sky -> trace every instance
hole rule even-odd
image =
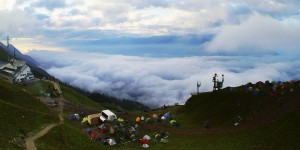
[[[128,98],[152,106],[160,106],[164,104],[184,103],[196,89],[196,81],[202,81],[200,92],[212,91],[212,84],[211,80],[214,73],[225,74],[225,86],[236,86],[250,82],[269,80],[288,80],[300,78],[299,62],[300,50],[300,1],[296,0],[182,0],[94,0],[85,1],[77,0],[1,0],[0,17],[0,37],[3,42],[9,34],[12,43],[21,51],[31,56],[38,61],[47,71],[61,80],[89,91],[103,92],[121,98]]]

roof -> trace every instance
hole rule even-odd
[[[98,114],[94,114],[88,115],[88,118],[95,118],[98,117],[96,118],[100,117],[100,113],[96,113]]]
[[[14,76],[16,77],[19,73],[28,67],[26,64],[26,61],[23,61],[18,59],[14,59],[13,62],[0,62],[0,70],[1,72],[9,75]]]
[[[108,115],[115,115],[112,111],[108,110],[105,110],[101,111]]]

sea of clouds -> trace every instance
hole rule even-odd
[[[297,57],[271,56],[266,55],[262,56],[202,56],[170,58],[158,58],[138,56],[110,55],[98,53],[74,52],[32,51],[28,54],[35,59],[51,74],[62,81],[85,90],[93,92],[99,92],[111,95],[120,98],[125,98],[140,102],[149,106],[154,107],[160,106],[165,104],[170,105],[175,103],[184,104],[187,99],[191,96],[191,93],[196,92],[196,84],[199,80],[202,84],[199,91],[203,92],[212,91],[212,76],[217,72],[221,80],[221,74],[225,75],[224,87],[230,86],[231,87],[237,86],[251,82],[270,80],[288,80],[300,78],[300,69],[299,67],[300,61]]]

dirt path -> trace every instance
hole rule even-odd
[[[48,131],[52,129],[54,127],[58,125],[57,123],[53,123],[48,125],[43,129],[39,132],[31,137],[29,137],[25,139],[26,149],[29,150],[37,150],[37,149],[34,142],[35,140],[43,136],[48,133]],[[64,107],[64,103],[65,99],[61,96],[55,99],[56,100],[58,101],[58,116],[60,121],[59,124],[60,124],[64,123],[63,112]],[[60,91],[61,93],[61,91],[58,84],[57,84]],[[55,85],[55,82],[52,83]]]
[[[43,136],[47,133],[48,133],[49,130],[58,125],[56,124],[51,124],[49,125],[42,130],[38,133],[33,136],[26,139],[26,146],[27,150],[37,150],[37,149],[34,142],[35,140]]]
[[[43,136],[48,133],[48,131],[52,129],[54,127],[58,125],[57,123],[53,123],[55,124],[50,124],[43,129],[39,132],[33,136],[26,139],[25,141],[27,150],[37,150],[37,149],[34,142],[35,140]],[[57,99],[59,103],[59,111],[58,116],[60,120],[59,124],[62,124],[64,122],[63,113],[63,109],[64,105],[63,98],[60,97]]]

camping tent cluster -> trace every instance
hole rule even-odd
[[[295,88],[296,90],[297,86],[300,87],[300,81],[299,81],[292,80],[288,82],[274,81],[271,82],[269,81],[262,82],[260,81],[255,84],[249,83],[243,86],[245,88],[255,96],[262,94],[267,95],[278,96],[282,96],[291,93],[295,92]]]
[[[125,143],[131,141],[136,141],[141,135],[141,134],[139,130],[139,126],[134,123],[131,123],[127,120],[121,119],[123,118],[119,118],[112,120],[108,121],[108,120],[104,121],[100,121],[100,113],[96,113],[98,114],[92,114],[87,116],[83,118],[81,124],[83,125],[81,126],[85,128],[85,133],[90,136],[91,140],[101,143],[105,145],[114,145],[118,143]]]
[[[149,124],[154,123],[163,123],[165,125],[169,122],[171,126],[179,127],[179,123],[173,118],[172,117],[170,113],[171,112],[166,112],[168,113],[162,113],[158,115],[155,113],[151,116],[153,117],[147,117],[146,115],[146,119],[144,116],[138,117],[140,116],[136,117],[136,123],[138,124],[142,121],[144,121]]]
[[[78,121],[82,118],[81,124],[85,132],[92,141],[98,142],[104,145],[125,144],[131,142],[139,142],[144,148],[148,148],[150,140],[162,143],[169,143],[168,136],[168,132],[164,130],[158,133],[154,132],[153,136],[147,135],[142,135],[142,129],[141,124],[149,124],[157,122],[157,123],[164,122],[170,122],[170,126],[176,126],[180,125],[171,117],[170,113],[160,114],[161,115],[153,114],[151,118],[142,116],[140,117],[136,117],[135,121],[130,121],[119,117],[113,120],[108,121],[104,121],[99,120],[101,113],[94,114],[82,116],[78,114],[74,114],[70,116],[70,121]]]

